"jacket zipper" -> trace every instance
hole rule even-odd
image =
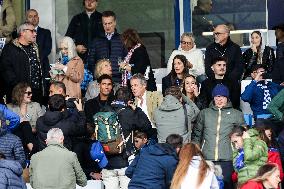
[[[220,132],[219,134],[220,129],[221,119],[221,109],[218,109],[218,114],[217,125],[216,140],[215,153],[214,160],[216,161],[218,160],[218,156],[219,150],[218,151],[219,140],[219,136]]]
[[[204,139],[201,147],[201,151],[202,151],[205,144],[205,139]]]

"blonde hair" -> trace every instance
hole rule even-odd
[[[68,49],[68,57],[70,61],[73,58],[77,56],[76,46],[72,38],[71,38],[67,36],[65,36],[65,38],[64,36],[60,42],[60,47],[62,43],[67,45]],[[60,51],[60,57],[62,56]]]
[[[111,67],[111,63],[110,60],[106,59],[101,59],[97,61],[95,68],[95,73],[94,73],[96,78],[98,78],[102,75],[105,74],[101,72],[103,64],[105,63],[109,63]]]

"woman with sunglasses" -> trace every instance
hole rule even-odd
[[[39,117],[43,115],[45,111],[42,108],[39,103],[35,102],[32,101],[32,91],[30,85],[26,83],[19,83],[13,88],[12,95],[12,103],[7,105],[9,109],[18,114],[22,120],[23,119],[29,121],[32,128],[33,133],[37,132],[36,131],[35,126],[36,128],[36,122]]]
[[[199,83],[203,81],[206,77],[205,76],[205,71],[203,54],[201,50],[196,48],[195,41],[194,37],[192,33],[182,33],[180,41],[180,45],[178,49],[173,51],[168,61],[167,66],[167,74],[171,72],[172,68],[172,63],[175,56],[181,54],[179,55],[184,55],[187,59],[192,65],[192,68],[189,69],[188,73],[195,76],[195,77],[199,77],[197,79]]]

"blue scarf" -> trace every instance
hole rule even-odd
[[[235,167],[237,170],[238,171],[244,167],[245,166],[244,161],[244,150],[242,149],[240,149],[236,158],[235,163]]]
[[[69,62],[69,60],[68,56],[64,55],[62,55],[62,64],[65,65]]]

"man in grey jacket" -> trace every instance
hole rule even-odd
[[[243,113],[233,108],[231,103],[229,100],[229,90],[225,85],[221,84],[217,84],[214,88],[212,92],[212,96],[214,99],[209,106],[209,108],[203,109],[198,116],[197,120],[197,124],[193,131],[193,139],[192,139],[195,143],[199,144],[206,160],[210,160],[214,162],[214,164],[220,165],[223,171],[225,187],[223,188],[229,189],[233,188],[231,178],[231,174],[233,170],[232,155],[232,149],[230,140],[229,135],[231,132],[234,125],[240,125],[244,124]]]
[[[61,129],[57,128],[53,128],[48,131],[46,141],[48,146],[43,150],[33,155],[31,159],[30,170],[30,182],[31,186],[35,189],[51,189],[55,188],[60,189],[75,189],[77,184],[83,187],[87,185],[87,180],[86,176],[83,171],[77,158],[76,154],[70,151],[63,146],[64,137]]]
[[[166,137],[173,133],[181,135],[183,138],[183,142],[186,143],[191,141],[192,122],[195,120],[199,112],[198,107],[190,100],[185,104],[182,103],[182,93],[179,87],[175,86],[170,86],[165,92],[165,96],[163,101],[161,105],[155,110],[154,115],[154,122],[157,128],[157,135],[159,143],[166,143]]]

